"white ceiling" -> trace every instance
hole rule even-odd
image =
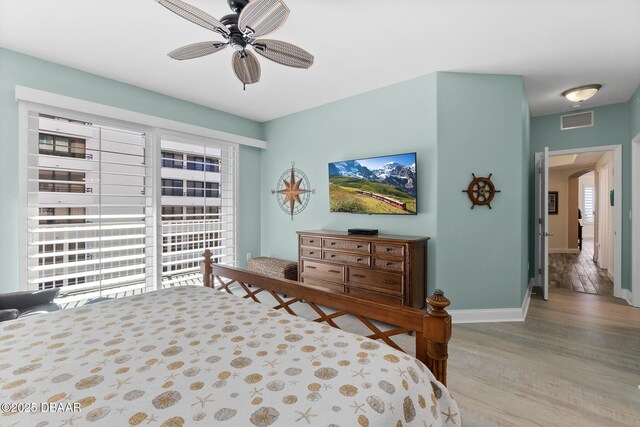
[[[594,168],[597,162],[607,151],[597,151],[595,152],[587,152],[575,154],[550,156],[549,159],[549,168],[558,170],[573,169],[585,169]]]
[[[536,116],[570,110],[572,105],[559,95],[565,89],[582,84],[602,83],[602,91],[582,106],[589,107],[627,101],[640,84],[640,0],[624,0],[286,0],[292,14],[283,28],[267,36],[297,44],[315,55],[315,64],[308,70],[292,69],[259,57],[262,67],[262,80],[243,91],[231,68],[231,48],[196,60],[175,61],[165,55],[174,48],[194,42],[220,39],[215,34],[180,18],[152,0],[27,0],[0,0],[0,46],[255,120],[265,121],[422,75],[438,71],[524,75],[532,114]],[[218,18],[230,12],[225,0],[187,0]]]

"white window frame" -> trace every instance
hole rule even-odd
[[[160,161],[161,157],[160,136],[164,134],[182,135],[207,141],[214,140],[234,144],[239,152],[239,144],[266,149],[268,144],[264,141],[136,112],[16,85],[15,90],[15,98],[18,105],[18,152],[20,166],[18,170],[19,210],[19,290],[27,290],[27,257],[28,231],[27,210],[28,196],[27,192],[28,136],[29,131],[28,124],[29,112],[76,119],[97,124],[144,131],[151,140],[154,167],[153,196],[154,223],[156,227],[156,244],[154,250],[155,273],[153,279],[157,288],[162,276],[162,261],[161,240],[157,234],[161,227],[161,184]],[[238,195],[240,168],[239,157],[236,161],[236,174],[234,181],[234,201],[236,208],[236,230],[240,229],[239,200]],[[239,243],[239,235],[235,239]]]

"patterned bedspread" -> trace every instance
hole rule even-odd
[[[45,315],[0,323],[0,400],[3,404],[1,426],[183,426],[306,426],[460,426],[459,408],[445,387],[436,380],[422,363],[383,344],[324,325],[298,318],[250,301],[209,288],[190,286],[168,289]]]

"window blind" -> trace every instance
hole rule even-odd
[[[584,219],[585,223],[590,224],[594,222],[594,187],[584,187]]]
[[[187,278],[200,275],[200,264],[204,250],[208,248],[214,253],[214,262],[235,266],[237,247],[237,190],[236,186],[237,162],[237,145],[216,141],[202,141],[169,135],[161,135],[161,149],[162,213],[161,217],[162,259],[162,286],[170,286]]]
[[[62,288],[61,295],[71,298],[86,299],[88,295],[107,295],[128,290],[153,288],[153,255],[154,233],[152,189],[153,157],[146,134],[139,130],[110,127],[66,118],[54,117],[29,113],[28,184],[28,249],[28,289]]]

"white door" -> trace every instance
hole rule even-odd
[[[548,300],[548,285],[549,281],[548,272],[548,187],[548,147],[545,147],[544,153],[535,153],[536,183],[536,266],[536,276],[538,285],[542,288],[543,296],[544,300]]]
[[[609,169],[607,164],[600,169],[599,180],[599,185],[598,210],[599,214],[598,219],[599,224],[598,229],[599,239],[598,237],[599,247],[597,261],[598,266],[603,269],[609,269],[611,264],[610,229],[609,200]]]

